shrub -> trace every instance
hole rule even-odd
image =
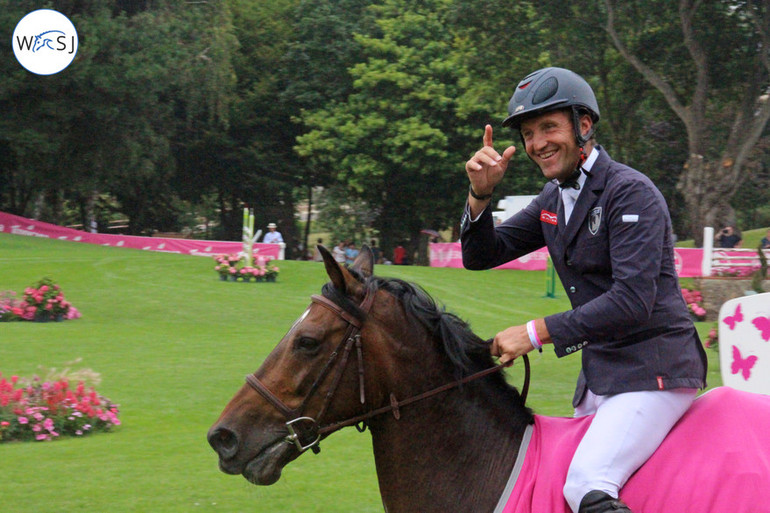
[[[73,305],[66,300],[60,287],[49,278],[42,278],[36,285],[26,288],[22,299],[18,299],[15,292],[9,291],[0,294],[0,321],[33,321],[44,322],[78,318],[82,315]]]
[[[7,379],[0,374],[0,443],[12,441],[44,441],[53,440],[61,436],[82,436],[99,431],[107,431],[120,424],[118,417],[118,406],[96,392],[93,387],[86,387],[84,380],[72,387],[68,379],[63,377],[53,381],[44,381],[37,377],[27,380],[14,375]]]
[[[705,320],[706,312],[702,305],[703,298],[701,292],[696,290],[690,290],[686,288],[682,288],[681,291],[688,308],[695,321],[700,321]]]

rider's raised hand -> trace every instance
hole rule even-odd
[[[505,149],[501,156],[493,147],[493,131],[492,126],[488,124],[485,128],[483,139],[483,147],[475,153],[473,157],[466,162],[465,168],[472,186],[474,193],[478,196],[484,196],[492,194],[495,187],[499,184],[503,177],[509,162],[515,152],[515,146],[510,146]]]

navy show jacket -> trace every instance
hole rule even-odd
[[[472,223],[468,218],[468,207],[461,223],[463,265],[469,269],[489,269],[546,246],[573,308],[544,318],[558,357],[582,350],[582,368],[573,402],[577,407],[587,387],[598,396],[633,391],[705,387],[707,358],[682,295],[676,272],[671,223],[665,199],[651,181],[642,173],[612,160],[600,146],[599,155],[591,170],[586,172],[586,180],[566,227],[559,187],[549,181],[531,204],[495,228],[490,206]]]

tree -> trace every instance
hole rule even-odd
[[[698,0],[679,0],[677,7],[666,1],[617,3],[613,0],[603,0],[606,11],[606,29],[616,49],[663,98],[685,127],[688,153],[678,185],[686,203],[690,218],[689,227],[697,245],[702,245],[703,226],[720,226],[734,222],[734,212],[729,203],[749,173],[758,165],[756,148],[770,116],[770,102],[767,95],[770,84],[770,2],[763,0],[702,2]],[[676,35],[682,45],[671,44]]]
[[[142,233],[176,224],[173,174],[177,163],[172,149],[190,133],[192,125],[205,123],[211,132],[225,124],[229,97],[228,81],[233,78],[227,49],[234,47],[226,4],[220,1],[181,5],[169,1],[59,2],[56,7],[73,20],[81,40],[77,57],[65,71],[47,78],[29,74],[4,53],[0,66],[9,73],[1,75],[0,100],[4,115],[0,123],[0,150],[5,154],[0,160],[8,186],[0,194],[0,204],[9,204],[16,213],[28,215],[32,198],[63,198],[76,202],[86,216],[94,199],[107,192],[119,200],[121,211],[129,217],[130,233]],[[32,7],[25,4],[0,9],[2,26],[10,26]]]
[[[467,181],[459,163],[470,151],[469,142],[460,129],[457,100],[461,95],[460,82],[467,78],[467,69],[454,45],[457,34],[447,19],[452,13],[450,0],[411,2],[403,0],[389,0],[375,9],[381,36],[358,35],[356,40],[363,48],[367,60],[350,68],[354,90],[345,101],[305,114],[304,121],[313,130],[298,138],[297,151],[301,156],[314,159],[337,170],[339,180],[347,186],[354,197],[363,200],[378,214],[373,222],[386,252],[402,241],[408,241],[412,250],[416,249],[422,228],[449,226],[458,215]]]

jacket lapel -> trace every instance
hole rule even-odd
[[[598,157],[587,177],[584,185],[584,189],[578,198],[571,215],[569,223],[564,229],[563,242],[564,249],[569,246],[577,234],[581,226],[585,223],[589,213],[595,205],[605,186],[606,178],[606,171],[610,161],[608,156],[601,146],[597,146],[600,152]],[[563,212],[561,212],[560,222],[563,223]]]

